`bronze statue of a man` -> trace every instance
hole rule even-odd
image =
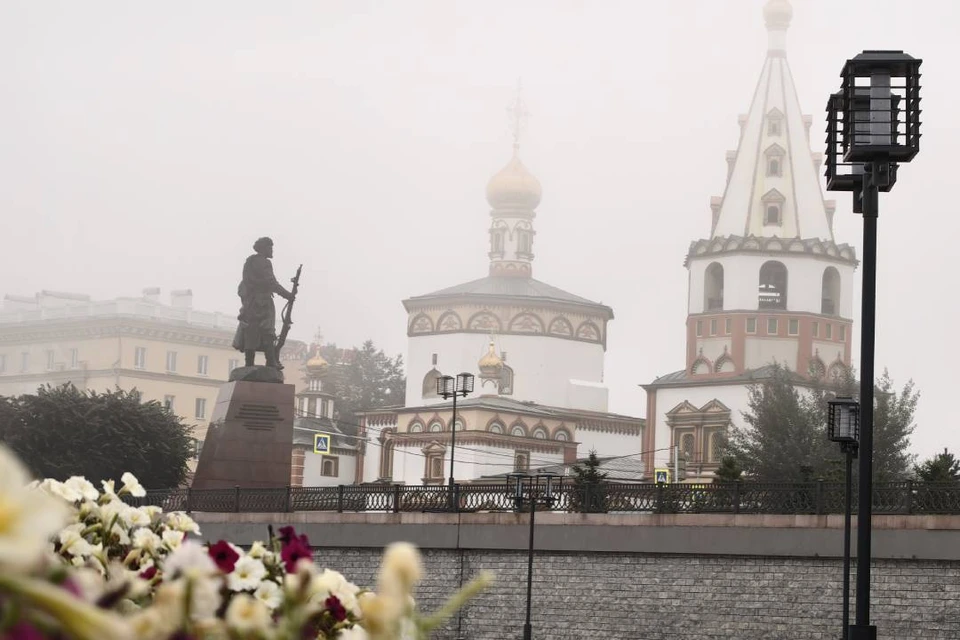
[[[265,354],[266,365],[281,370],[276,346],[277,338],[275,326],[276,320],[276,309],[273,299],[275,293],[288,300],[292,298],[293,294],[280,285],[274,274],[271,259],[273,255],[273,241],[267,237],[262,237],[254,243],[253,248],[256,253],[248,257],[244,264],[242,278],[238,288],[238,294],[241,299],[241,308],[238,317],[239,323],[233,344],[236,349],[245,352],[245,366],[253,367],[256,352],[261,351]]]

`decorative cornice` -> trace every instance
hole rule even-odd
[[[566,448],[576,449],[577,442],[540,439],[529,437],[512,436],[508,434],[498,434],[482,431],[458,432],[457,431],[457,445],[482,445],[513,450],[520,448],[526,451],[535,451],[539,453],[549,453],[562,454]],[[449,431],[441,433],[399,433],[393,435],[393,440],[398,447],[422,447],[428,445],[432,442],[449,441]]]
[[[104,319],[100,318],[78,319],[60,321],[48,320],[32,323],[0,324],[0,344],[20,344],[53,341],[94,339],[122,336],[131,336],[183,344],[204,345],[232,350],[233,331],[229,331],[158,322],[120,317]]]
[[[807,255],[839,263],[851,265],[855,267],[859,264],[854,247],[844,243],[839,245],[832,241],[815,238],[810,239],[748,236],[729,235],[716,237],[712,239],[702,239],[692,242],[683,265],[689,267],[692,260],[714,256],[737,254],[760,254]]]
[[[6,375],[0,373],[0,384],[4,383],[36,381],[42,383],[46,381],[68,381],[74,379],[81,378],[85,381],[92,378],[107,377],[122,377],[149,380],[155,380],[202,386],[218,387],[227,382],[226,380],[200,376],[188,376],[174,373],[122,368],[114,369],[79,369],[59,371],[48,371],[33,373]]]

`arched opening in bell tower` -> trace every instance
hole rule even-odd
[[[768,261],[761,266],[759,277],[758,304],[758,309],[787,309],[787,288],[788,276],[786,267],[780,261]]]
[[[723,310],[724,271],[721,264],[715,262],[708,266],[705,273],[704,294],[704,311]]]
[[[823,274],[822,281],[822,292],[821,313],[825,315],[838,315],[841,289],[841,282],[840,275],[837,269],[831,266],[826,268]]]

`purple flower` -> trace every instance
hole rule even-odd
[[[289,544],[289,543],[297,538],[297,535],[294,526],[284,526],[279,529],[280,534],[279,539],[284,547]]]
[[[145,580],[152,580],[157,573],[157,566],[152,565],[146,569],[139,574],[139,577]]]
[[[227,573],[232,573],[239,558],[239,554],[225,541],[221,540],[208,548],[208,554],[222,572]]]
[[[287,573],[294,573],[297,562],[302,559],[312,559],[312,552],[305,535],[298,538],[294,538],[281,549],[281,558],[284,562]]]
[[[325,607],[330,613],[336,622],[341,622],[346,619],[347,613],[345,608],[336,596],[330,595],[325,601]]]

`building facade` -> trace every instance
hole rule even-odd
[[[684,263],[689,273],[688,309],[684,368],[643,386],[647,393],[647,468],[670,468],[673,447],[679,447],[694,481],[709,480],[718,466],[721,437],[731,425],[738,424],[747,405],[749,387],[766,378],[774,362],[795,373],[800,384],[840,378],[850,364],[853,321],[853,282],[857,260],[853,247],[836,241],[833,231],[834,202],[824,200],[819,177],[821,154],[810,151],[811,116],[803,115],[786,56],[786,32],[793,14],[789,0],[769,0],[763,9],[769,39],[767,53],[748,113],[739,117],[740,133],[737,150],[727,153],[727,183],[723,196],[711,198],[710,236],[691,243]]]
[[[643,419],[607,413],[608,392],[603,380],[608,322],[613,318],[612,309],[533,278],[535,220],[542,193],[541,184],[520,161],[516,137],[513,157],[487,184],[486,195],[490,208],[488,274],[482,278],[403,301],[408,317],[407,385],[404,408],[368,412],[362,417],[358,482],[392,481],[413,484],[443,483],[448,476],[462,482],[518,470],[573,464],[594,449],[601,456],[641,456]],[[453,421],[451,401],[437,395],[437,380],[444,375],[454,376],[463,372],[476,375],[475,394],[458,402],[457,420]]]
[[[221,384],[227,381],[231,370],[243,364],[243,356],[231,346],[237,323],[235,315],[194,310],[191,290],[172,291],[167,304],[161,301],[159,288],[144,289],[142,296],[94,302],[87,295],[42,291],[31,297],[6,295],[0,313],[0,395],[10,396],[36,392],[39,386],[70,383],[81,390],[138,389],[145,401],[160,401],[192,427],[199,452]],[[283,359],[296,371],[304,359],[304,343],[289,340]]]

